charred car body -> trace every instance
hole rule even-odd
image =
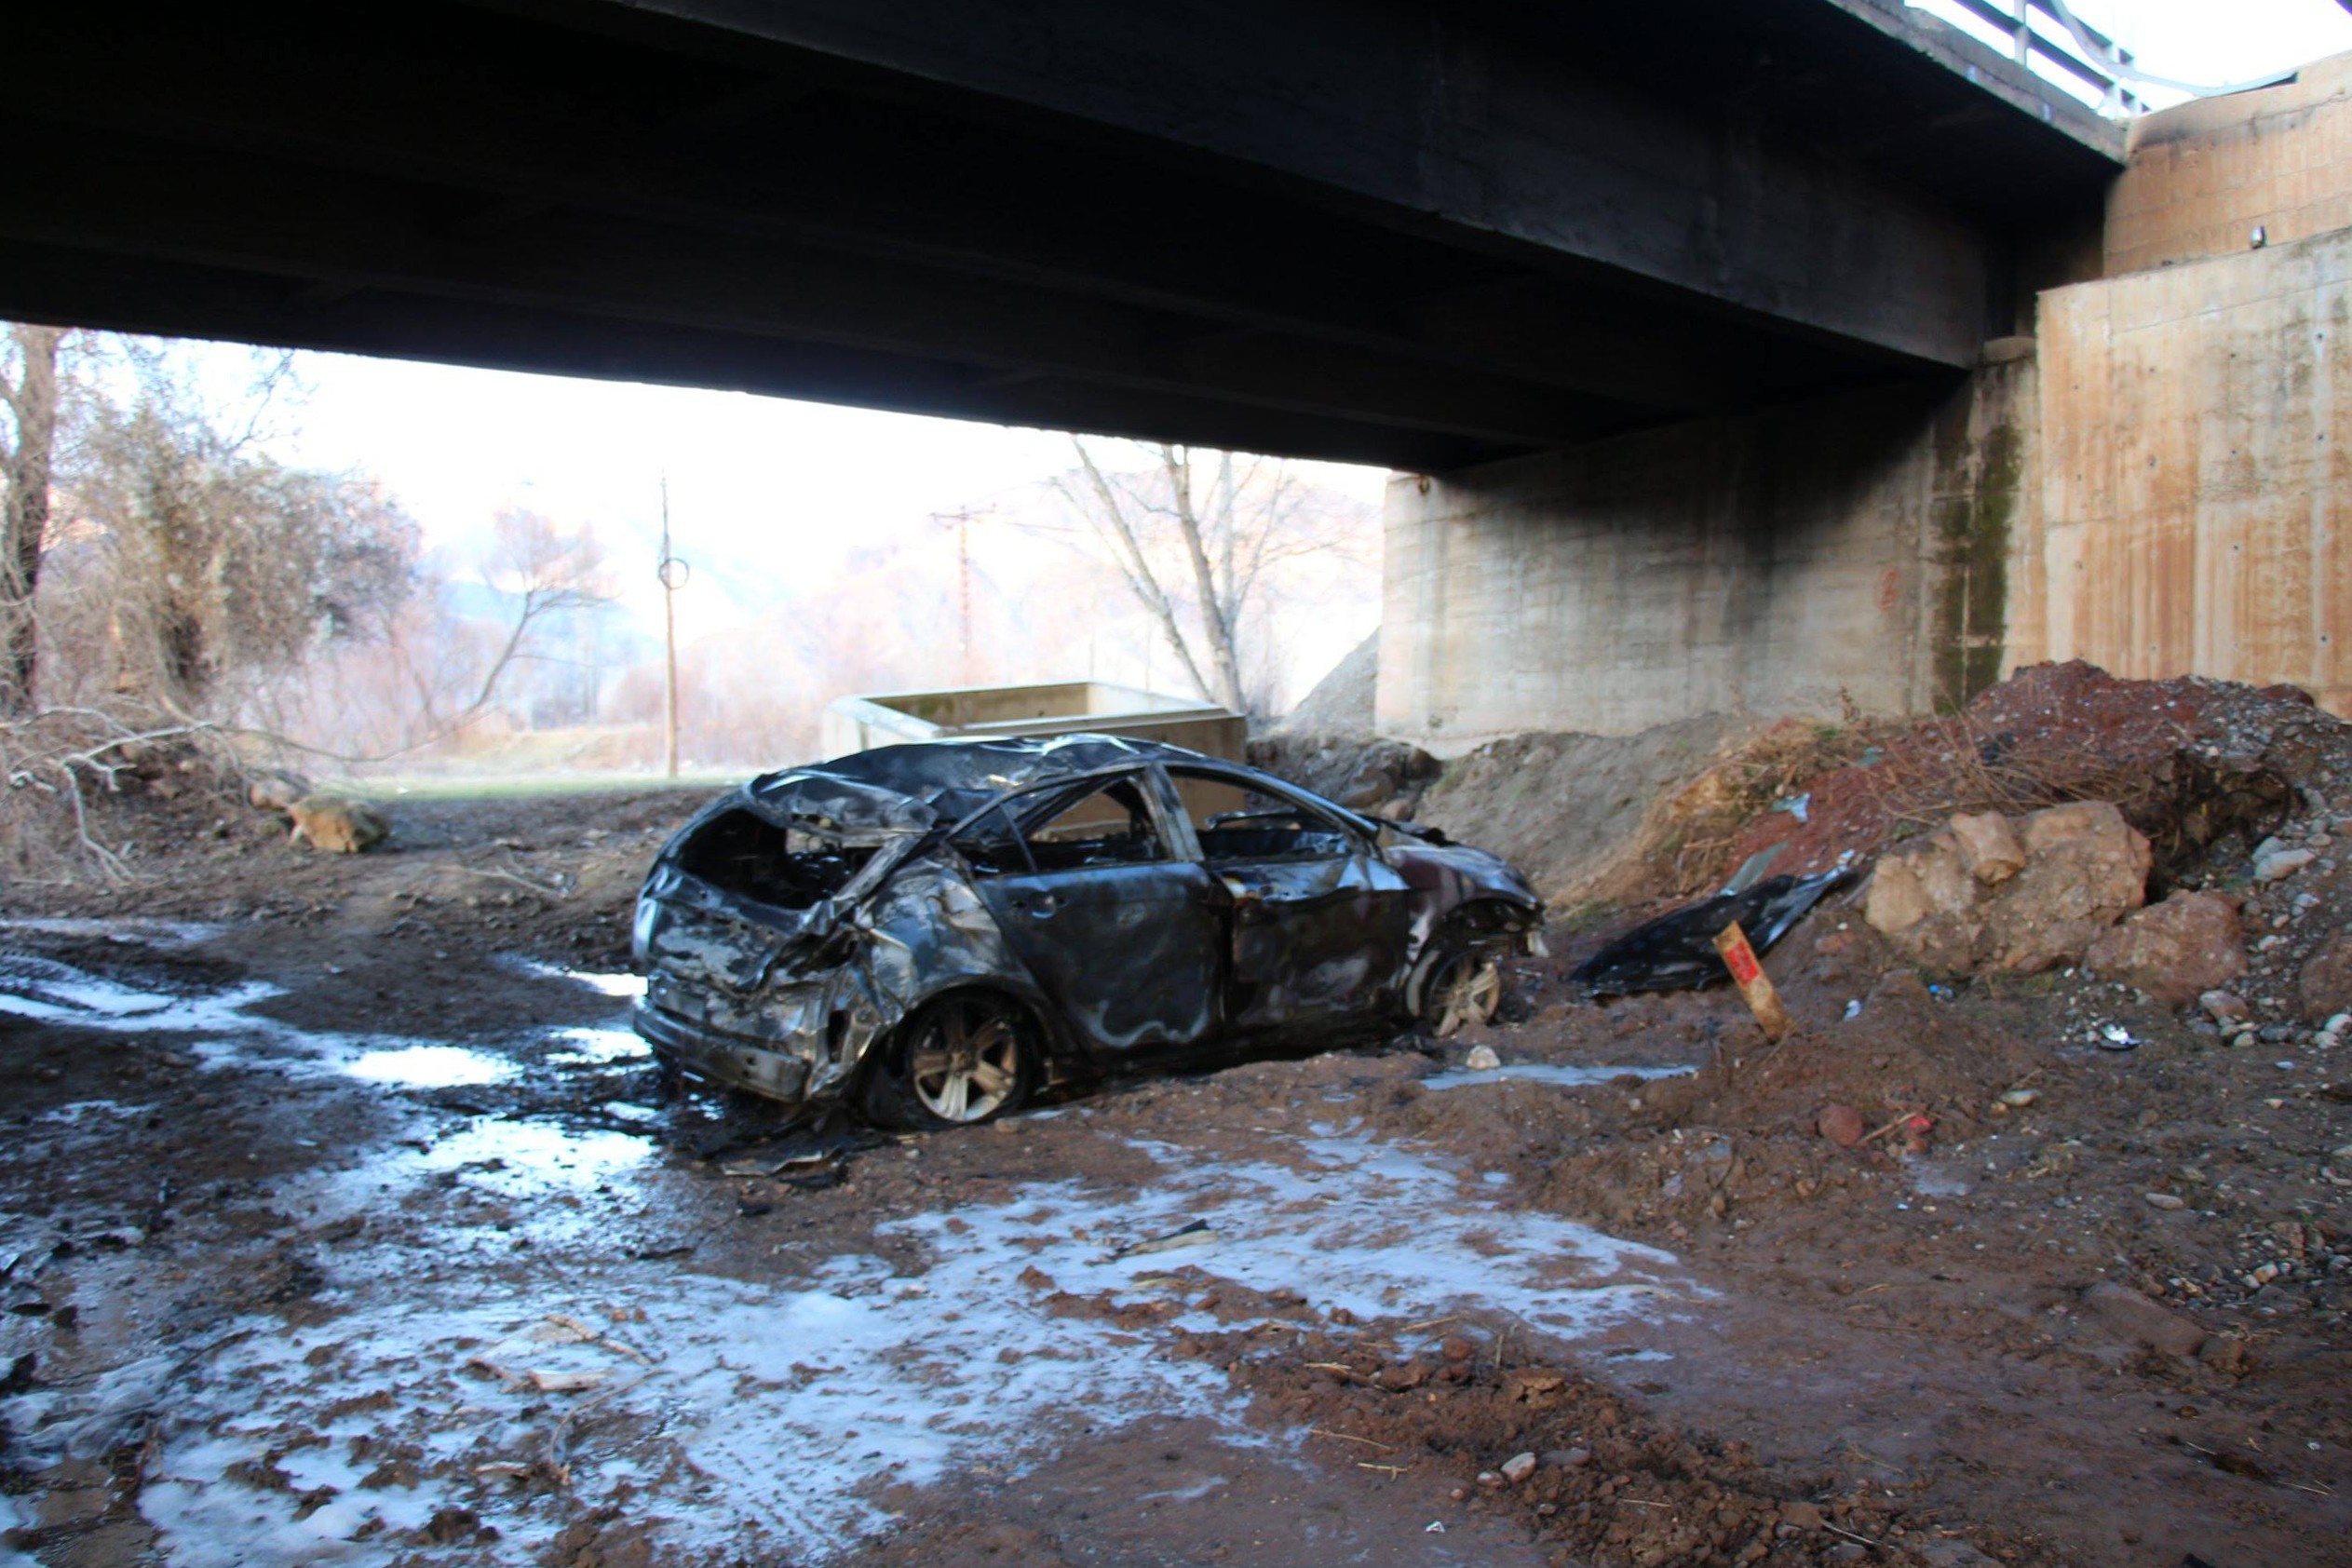
[[[637,901],[632,947],[648,983],[633,1021],[666,1070],[796,1103],[850,1100],[889,1126],[977,1122],[1014,1107],[1048,1081],[1304,1045],[1417,1017],[1442,1034],[1494,1011],[1501,956],[1539,944],[1540,905],[1523,879],[1499,858],[1423,830],[1370,820],[1261,773],[1160,743],[1075,735],[1048,739],[929,742],[890,747],[762,777],[715,801],[677,834],[658,858]]]

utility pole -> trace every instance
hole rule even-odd
[[[666,678],[665,694],[666,776],[674,780],[679,775],[678,680],[675,634],[674,592],[684,585],[690,574],[687,562],[672,554],[666,472],[660,483],[662,535],[657,573],[664,593]]]
[[[959,647],[959,680],[968,686],[972,680],[971,559],[969,546],[969,528],[972,521],[994,516],[993,507],[975,511],[967,506],[953,511],[932,514],[932,520],[943,524],[952,522],[955,526],[958,559]]]

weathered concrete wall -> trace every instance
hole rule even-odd
[[[1737,418],[1698,422],[1435,478],[1399,477],[1387,492],[1386,597],[1377,711],[1382,731],[1444,750],[1529,728],[1619,735],[1709,712],[1837,714],[1843,695],[1871,712],[1916,712],[1962,697],[1998,676],[2012,532],[2032,492],[2023,480],[2033,424],[2031,359],[2007,351],[1958,383],[1879,389]]]
[[[2352,543],[2345,528],[2352,437],[2352,230],[2049,291],[2041,299],[2039,505],[2016,537],[2009,662],[2080,656],[2128,676],[2202,675],[2304,685],[2333,711],[2351,714]]]
[[[1621,734],[1708,712],[1834,713],[1842,692],[1868,711],[1913,712],[1952,705],[2023,662],[2081,656],[2128,676],[2204,675],[2305,686],[2334,711],[2352,714],[2352,545],[2340,522],[2352,455],[2352,55],[2306,67],[2294,84],[2170,109],[2133,127],[2130,166],[2113,189],[2103,250],[2108,277],[2042,292],[2036,339],[2000,339],[1959,386],[1882,390],[1666,429],[1391,487],[1378,714],[1384,731],[1440,749],[1536,728]]]
[[[2273,245],[2352,225],[2352,53],[2305,66],[2291,84],[2185,104],[2142,119],[2131,128],[2128,169],[2112,188],[2108,208],[2105,270],[2111,276],[2247,250],[2255,226],[2264,225]]]

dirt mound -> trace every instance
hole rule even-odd
[[[1762,815],[1789,808],[1804,781],[1868,754],[1875,742],[1901,732],[1902,725],[1888,721],[1866,722],[1850,713],[1840,724],[1789,718],[1758,732],[1734,733],[1704,768],[1653,802],[1643,818],[1630,865],[1644,891],[1663,897],[1690,897],[1719,887],[1747,856],[1740,840]]]
[[[1376,630],[1342,659],[1272,731],[1276,734],[1298,736],[1362,737],[1373,734],[1380,633]]]
[[[1744,721],[1710,714],[1624,737],[1547,732],[1504,737],[1455,760],[1422,800],[1415,819],[1509,858],[1556,910],[1581,900],[1617,899],[1647,881],[1641,854],[1645,826],[1659,796],[1706,768],[1729,737],[1744,733]]]
[[[2185,677],[2162,682],[2124,681],[2079,661],[2031,667],[1980,696],[1961,713],[1882,736],[1851,762],[1791,786],[1805,806],[1752,818],[1732,847],[1734,862],[1778,845],[1776,873],[1825,869],[1845,854],[1866,856],[1913,833],[1940,828],[1953,813],[1993,811],[2014,815],[2071,801],[2113,800],[2155,849],[2155,897],[2219,846],[2248,848],[2283,821],[2299,788],[2333,795],[2352,781],[2352,727],[2317,709],[2302,692]]]
[[[1361,736],[1303,733],[1265,736],[1250,741],[1247,758],[1251,764],[1358,811],[1395,818],[1412,818],[1428,785],[1440,775],[1442,764],[1410,743]]]

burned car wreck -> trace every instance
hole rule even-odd
[[[657,858],[636,903],[632,950],[648,984],[633,1020],[665,1071],[799,1104],[849,1102],[884,1125],[923,1127],[982,1121],[1016,1107],[1048,1082],[1329,1043],[1416,1020],[1440,1034],[1491,1017],[1501,995],[1500,959],[1516,950],[1539,951],[1542,908],[1525,881],[1500,858],[1421,829],[1363,818],[1264,774],[1160,743],[1099,736],[905,744],[761,777],[720,798],[682,829]]]

